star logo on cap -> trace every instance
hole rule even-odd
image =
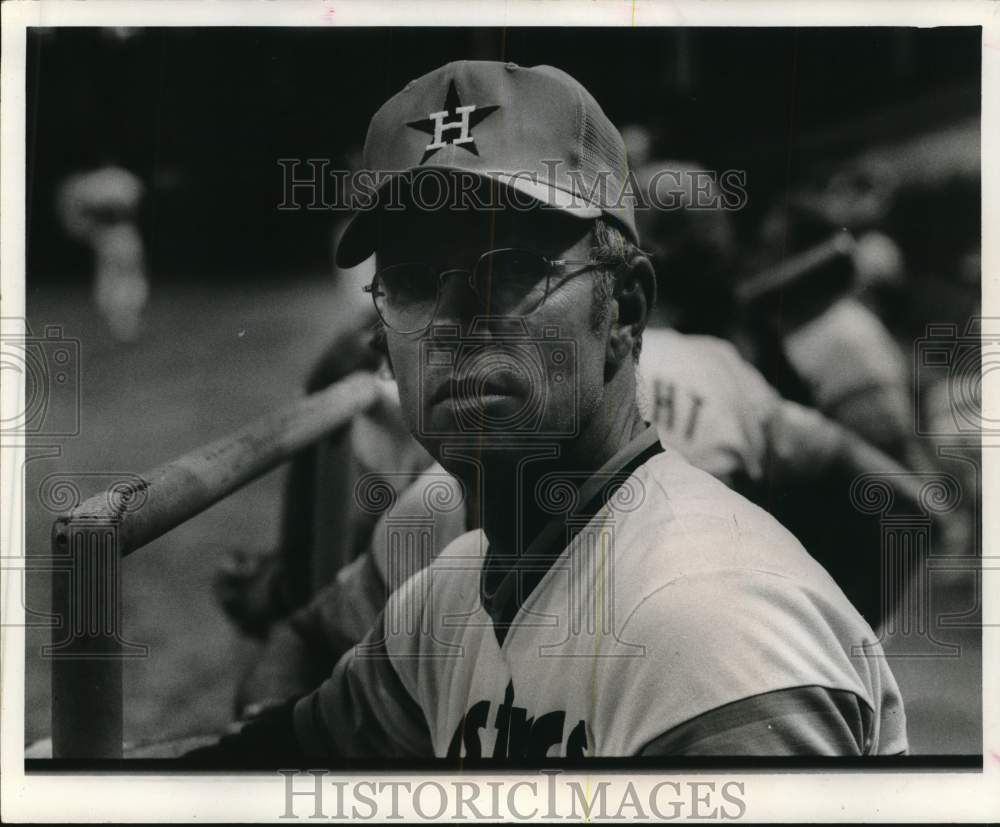
[[[430,113],[426,119],[407,123],[406,126],[432,136],[432,141],[426,145],[424,153],[419,163],[423,164],[439,150],[448,145],[460,146],[467,151],[477,156],[479,155],[474,138],[471,134],[472,129],[499,108],[499,105],[478,106],[474,105],[462,105],[454,80],[450,80],[443,111]]]

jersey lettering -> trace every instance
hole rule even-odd
[[[512,680],[507,686],[503,703],[496,709],[492,731],[496,733],[491,758],[544,758],[551,748],[563,743],[566,713],[562,711],[551,711],[537,718],[528,717],[527,710],[514,704],[514,688]],[[459,722],[448,750],[448,758],[460,758],[464,747],[464,757],[479,758],[488,746],[479,734],[486,729],[492,704],[487,700],[481,700],[471,706]],[[566,738],[565,755],[571,758],[584,758],[589,746],[586,723],[581,719]]]
[[[679,428],[677,405],[678,392],[675,383],[656,378],[653,383],[654,395],[654,401],[653,420],[656,425],[660,425],[672,432]],[[685,439],[689,440],[694,439],[701,409],[705,401],[702,395],[688,391],[686,395],[690,400],[690,409],[683,427],[683,434]]]

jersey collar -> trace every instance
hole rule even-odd
[[[643,431],[610,459],[579,487],[578,506],[567,513],[554,518],[547,524],[510,567],[506,569],[487,553],[481,572],[480,583],[480,596],[483,607],[492,619],[498,642],[502,646],[514,618],[527,598],[573,539],[636,470],[655,455],[664,452],[656,428],[647,426]]]

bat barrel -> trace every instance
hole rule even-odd
[[[819,286],[815,284],[829,271],[836,269],[839,264],[849,261],[856,245],[852,235],[846,231],[840,231],[824,242],[800,253],[749,279],[736,288],[737,301],[746,305],[765,302],[784,291]]]
[[[52,580],[53,613],[61,620],[43,654],[52,659],[52,722],[54,758],[120,758],[122,754],[122,667],[124,658],[146,657],[147,649],[122,638],[120,559],[149,543],[275,467],[372,406],[378,400],[377,381],[371,374],[358,373],[143,475],[139,484],[113,488],[89,499],[55,521],[52,532],[53,575]]]

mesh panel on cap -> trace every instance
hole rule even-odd
[[[611,199],[610,207],[617,202],[622,192],[627,174],[627,164],[624,144],[617,131],[600,111],[595,113],[585,108],[581,139],[581,156],[580,163],[585,179],[589,182],[597,180],[598,173],[604,170],[610,171],[605,196]],[[602,190],[597,189],[598,196],[604,194]]]
[[[552,66],[536,66],[534,70],[552,77],[575,93],[579,107],[579,129],[577,153],[584,191],[579,195],[586,196],[592,189],[596,198],[607,199],[612,203],[594,205],[614,209],[624,190],[628,169],[625,144],[618,131],[605,114],[596,100],[585,87],[569,74]],[[607,186],[594,188],[601,172],[610,172],[605,179]],[[611,216],[621,220],[620,210],[613,211],[619,214]]]
[[[583,88],[584,116],[581,133],[581,145],[580,166],[586,186],[595,189],[595,197],[605,202],[598,205],[605,211],[605,215],[619,225],[634,242],[638,244],[638,234],[634,225],[633,208],[625,189],[628,176],[628,164],[625,144],[620,134],[588,92]],[[601,171],[610,171],[601,186],[594,187],[596,182],[601,180],[598,176]]]

